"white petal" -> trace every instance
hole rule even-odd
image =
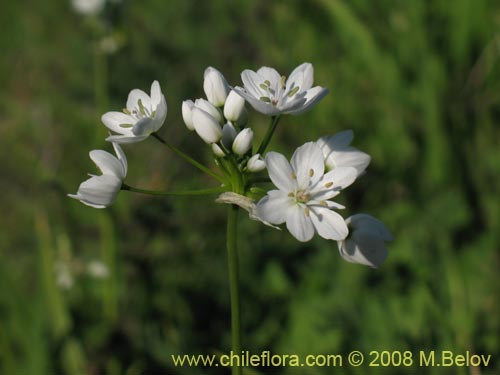
[[[151,104],[152,108],[156,108],[160,103],[163,96],[161,90],[158,80],[157,82],[156,80],[152,83],[151,88]],[[143,103],[145,106],[144,102]]]
[[[285,92],[287,93],[295,87],[299,87],[299,91],[305,91],[311,88],[313,83],[314,71],[312,64],[308,63],[303,63],[294,69],[287,80],[286,84],[286,88]]]
[[[311,207],[308,205],[310,208],[310,216],[313,224],[316,230],[320,236],[326,239],[337,240],[342,240],[346,238],[349,232],[346,224],[342,216],[335,212],[325,207],[319,207],[317,206]]]
[[[222,131],[222,143],[226,149],[231,150],[232,146],[234,140],[237,135],[237,131],[233,125],[234,124],[232,124],[228,122],[223,126]]]
[[[294,237],[301,242],[305,242],[311,240],[314,235],[314,228],[310,216],[306,215],[306,207],[303,205],[298,205],[296,204],[289,207],[287,211],[286,224],[287,228]]]
[[[276,224],[278,225],[284,223],[286,220],[286,214],[288,210],[293,204],[291,198],[287,196],[287,194],[279,190],[273,190],[268,192],[266,196],[261,199],[257,204],[255,212],[256,216],[263,220],[268,222],[272,224]]]
[[[303,106],[292,112],[292,111],[288,112],[288,113],[296,115],[304,113],[308,111],[329,93],[329,89],[317,86],[312,88],[307,91],[305,97],[306,101]]]
[[[153,128],[153,132],[155,132],[159,130],[165,121],[167,115],[167,111],[168,109],[165,97],[162,94],[159,105],[156,108],[156,112],[154,118],[154,122],[155,124]]]
[[[278,99],[281,95],[283,90],[281,80],[281,75],[273,68],[263,66],[256,72],[262,79],[260,83],[267,81],[270,83],[270,87],[274,92],[274,96]]]
[[[338,243],[339,251],[340,255],[348,262],[360,264],[375,268],[379,267],[385,260],[388,254],[388,250],[384,242],[380,240],[376,241],[359,238],[355,239],[356,240],[349,238]]]
[[[291,165],[296,175],[298,188],[301,189],[306,189],[308,186],[313,185],[323,176],[324,170],[324,160],[322,152],[315,142],[308,142],[296,149],[291,160]]]
[[[148,117],[144,117],[137,122],[132,129],[133,134],[137,136],[147,136],[151,134],[154,130],[155,123],[154,120]]]
[[[194,103],[195,107],[199,108],[203,110],[209,114],[220,123],[222,124],[223,120],[223,117],[221,111],[207,100],[200,98],[201,99],[196,99]]]
[[[347,147],[347,148],[335,150],[331,152],[325,162],[328,168],[348,167],[352,167],[356,169],[358,176],[362,174],[370,163],[371,159],[370,155],[367,154],[353,147]]]
[[[129,93],[126,106],[128,110],[132,110],[135,108],[139,108],[138,102],[141,100],[142,104],[145,108],[150,109],[152,108],[151,101],[150,97],[143,91],[139,89],[134,89]]]
[[[103,175],[101,176],[94,176],[80,184],[78,191],[76,195],[70,195],[70,197],[77,199],[88,205],[99,208],[108,206],[113,203],[122,185],[122,181],[113,175]]]
[[[112,175],[120,179],[124,178],[124,172],[122,163],[114,156],[108,152],[101,150],[94,150],[89,153],[90,158],[104,175]]]
[[[355,214],[346,219],[346,223],[355,230],[364,229],[369,229],[377,236],[386,241],[392,241],[393,239],[392,235],[382,221],[370,215],[366,214]]]
[[[125,154],[122,148],[116,143],[112,143],[116,154],[118,159],[122,165],[123,170],[123,174],[121,178],[122,180],[126,177],[128,170],[128,162]]]
[[[149,136],[138,136],[118,135],[111,135],[106,138],[106,141],[121,144],[125,144],[136,143],[144,140]]]
[[[217,120],[213,118],[210,114],[200,108],[194,107],[192,113],[192,119],[194,127],[196,132],[200,137],[205,142],[209,144],[218,142],[222,136],[222,129]]]
[[[131,116],[124,113],[115,111],[111,111],[106,113],[102,115],[101,120],[106,127],[112,131],[119,134],[128,135],[132,134],[132,126],[138,121]],[[126,123],[127,127],[119,126]]]
[[[184,100],[182,104],[182,114],[183,120],[187,128],[193,132],[194,128],[192,121],[192,110],[194,107],[194,102],[191,100]]]
[[[329,199],[339,194],[340,191],[350,185],[354,182],[357,176],[357,172],[355,168],[349,167],[340,167],[333,170],[325,174],[322,179],[317,182],[315,186],[312,187],[310,191],[313,199],[318,200],[324,200]]]
[[[252,70],[244,70],[241,74],[241,78],[244,85],[245,89],[249,94],[255,98],[259,99],[261,97],[266,95],[263,89],[258,86],[263,83],[264,79]]]
[[[274,185],[279,189],[287,193],[295,191],[296,187],[296,179],[294,179],[294,173],[289,163],[285,157],[281,154],[274,152],[267,153],[265,158],[269,176]]]

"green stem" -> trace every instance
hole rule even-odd
[[[197,161],[193,159],[183,152],[176,147],[168,143],[156,133],[152,133],[151,135],[167,147],[176,154],[195,167],[209,175],[223,183],[225,182],[223,178],[209,169],[205,166]]]
[[[235,355],[239,355],[241,352],[241,330],[240,307],[239,284],[239,267],[237,245],[237,230],[238,206],[234,205],[228,206],[227,237],[227,246],[228,268],[230,292],[231,318],[231,333],[232,351]],[[233,364],[232,371],[232,375],[242,375],[242,367]]]
[[[124,183],[120,189],[143,194],[159,196],[185,196],[204,195],[215,194],[227,191],[226,187],[221,187],[205,189],[183,191],[171,192],[155,191],[137,188],[125,184]]]
[[[273,116],[271,119],[271,124],[268,128],[266,133],[260,146],[257,152],[261,155],[264,153],[275,131],[280,119],[280,115],[276,115],[278,116]]]

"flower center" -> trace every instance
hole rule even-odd
[[[307,192],[303,190],[299,190],[295,192],[294,196],[297,203],[301,203],[305,204],[306,203],[311,199],[311,195]]]

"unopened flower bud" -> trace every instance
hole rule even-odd
[[[192,111],[192,120],[194,128],[196,132],[200,137],[205,142],[209,144],[218,142],[222,136],[222,130],[218,122],[209,114],[205,111],[199,108],[194,107]]]
[[[218,107],[223,106],[229,92],[229,86],[226,80],[222,74],[216,69],[212,67],[208,67],[204,73],[204,91],[209,102]]]
[[[245,101],[243,97],[242,97],[233,90],[232,90],[227,97],[224,106],[224,117],[228,120],[234,122],[239,122],[240,116],[241,118],[242,113],[245,109]]]
[[[204,99],[196,99],[194,103],[195,107],[197,107],[203,110],[209,114],[221,124],[223,119],[221,111],[208,101]]]
[[[258,172],[263,170],[267,167],[265,161],[260,154],[255,154],[249,159],[247,163],[247,167],[250,172]]]
[[[187,128],[193,132],[194,128],[192,120],[192,112],[194,105],[194,104],[192,100],[187,100],[182,102],[182,114],[183,120]]]
[[[223,127],[222,132],[222,143],[229,151],[232,147],[233,143],[234,140],[237,135],[237,131],[234,126],[230,123],[226,123]]]
[[[214,142],[211,146],[214,154],[219,157],[225,157],[225,153],[224,152],[221,148],[220,146],[215,143]]]
[[[245,128],[237,135],[233,143],[232,148],[233,152],[239,155],[243,155],[245,154],[251,149],[254,135],[253,132],[250,128]]]

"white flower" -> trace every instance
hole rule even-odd
[[[218,142],[222,136],[222,129],[218,121],[207,112],[195,106],[192,110],[192,121],[194,128],[196,132],[200,137],[205,142],[209,144]]]
[[[283,155],[272,151],[266,155],[266,163],[270,178],[273,183],[279,190],[269,191],[265,197],[258,202],[256,213],[261,219],[273,224],[281,224],[285,222],[290,233],[297,239],[304,242],[310,240],[316,231],[321,237],[326,239],[343,240],[349,232],[342,216],[330,209],[335,208],[339,209],[344,207],[329,200],[339,194],[340,190],[350,185],[356,179],[356,170],[350,167],[338,168],[324,174],[324,159],[320,148],[313,142],[308,142],[294,151],[290,164]]]
[[[154,81],[151,86],[151,96],[148,96],[144,91],[137,89],[132,90],[129,94],[125,109],[121,112],[114,111],[105,113],[101,119],[105,126],[119,135],[108,136],[107,141],[119,143],[132,143],[141,141],[147,138],[150,134],[159,130],[165,121],[167,113],[167,106],[165,98],[161,91],[158,81]]]
[[[258,172],[263,170],[266,168],[266,164],[264,160],[261,156],[260,154],[255,154],[249,159],[247,163],[247,167],[250,172]]]
[[[232,145],[232,149],[235,154],[240,155],[244,155],[252,148],[252,144],[254,135],[253,130],[249,128],[245,128],[236,136]]]
[[[357,171],[358,176],[363,173],[370,162],[371,156],[353,147],[349,146],[353,138],[353,134],[352,130],[347,130],[334,135],[335,136],[323,136],[316,142],[323,152],[325,159],[326,169],[329,170],[340,167],[354,167]]]
[[[229,86],[226,80],[222,74],[216,69],[212,67],[208,67],[204,73],[204,82],[203,87],[207,98],[210,103],[217,107],[223,106],[229,92]]]
[[[91,175],[91,178],[80,184],[77,194],[68,194],[69,197],[80,200],[82,203],[95,208],[104,208],[112,204],[121,188],[123,180],[125,179],[127,172],[127,160],[122,148],[116,143],[113,144],[117,157],[103,150],[94,150],[89,153],[90,157],[103,174],[99,176]]]
[[[237,94],[233,89],[229,94],[225,102],[224,107],[224,117],[228,120],[234,122],[240,122],[246,116],[245,101],[243,97]]]
[[[103,279],[108,277],[109,275],[109,270],[107,266],[101,261],[97,260],[91,260],[87,265],[87,271],[90,276],[97,279]]]
[[[280,114],[292,114],[296,115],[308,111],[328,93],[328,89],[318,86],[312,87],[314,74],[312,64],[308,63],[304,63],[294,69],[285,83],[285,77],[280,75],[275,69],[267,67],[262,67],[256,72],[249,70],[243,70],[241,77],[245,88],[235,87],[236,92],[248,101],[254,109],[266,115],[273,116]]]
[[[381,221],[367,214],[356,214],[346,219],[346,223],[351,231],[348,237],[344,240],[338,242],[338,246],[340,254],[347,261],[361,264],[376,268],[381,265],[388,255],[388,251],[385,243],[392,240],[392,235]]]
[[[104,7],[106,0],[71,0],[72,5],[75,10],[79,13],[85,15],[96,15],[102,11]]]

